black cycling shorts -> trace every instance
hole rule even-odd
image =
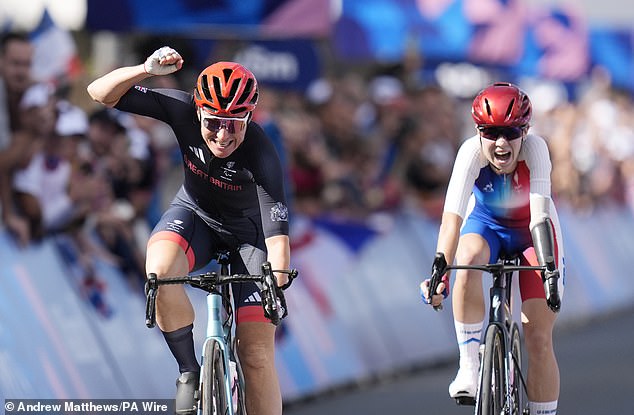
[[[255,218],[237,218],[220,222],[199,209],[188,199],[186,192],[182,189],[153,230],[148,245],[158,240],[170,240],[178,244],[183,250],[188,259],[190,272],[198,270],[208,265],[214,258],[218,250],[227,249],[231,251],[231,273],[261,274],[261,265],[267,260],[266,250],[262,230]],[[257,284],[251,282],[231,284],[237,309],[236,323],[249,321],[270,322],[264,316],[260,294]]]

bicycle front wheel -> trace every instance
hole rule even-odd
[[[483,415],[501,415],[504,407],[505,395],[506,385],[505,387],[504,344],[504,334],[500,327],[496,325],[491,325],[487,330],[485,341],[485,349],[482,364],[480,388],[478,394],[478,414]]]
[[[526,400],[526,391],[522,371],[522,362],[521,337],[517,324],[513,324],[511,331],[511,343],[512,367],[511,376],[509,380],[509,387],[511,395],[511,415],[522,415]]]
[[[224,362],[224,351],[220,344],[214,340],[210,340],[206,342],[203,354],[203,360],[201,389],[202,401],[201,406],[203,415],[222,415],[229,414],[229,402],[226,396],[225,389],[225,376],[226,370]]]

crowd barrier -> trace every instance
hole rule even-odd
[[[457,358],[450,304],[439,314],[420,302],[417,283],[428,273],[435,249],[438,224],[415,214],[402,213],[382,218],[380,231],[364,223],[295,218],[292,229],[292,265],[301,271],[287,297],[290,314],[278,331],[277,364],[285,401],[293,401],[368,379]],[[5,232],[0,233],[0,399],[17,398],[161,398],[173,398],[177,367],[166,347],[158,329],[146,329],[144,322],[144,298],[140,287],[132,287],[111,265],[98,262],[97,273],[104,284],[88,286],[82,282],[67,255],[60,254],[63,241],[52,239],[20,250]],[[626,209],[606,209],[582,216],[565,211],[560,212],[566,255],[565,295],[558,325],[573,324],[631,305],[634,301],[634,280],[629,276],[632,263],[634,218]],[[189,290],[195,308],[202,311],[197,317],[195,335],[198,350],[204,334],[204,293]]]

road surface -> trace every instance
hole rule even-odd
[[[631,397],[634,390],[634,308],[572,327],[555,327],[555,348],[561,372],[561,389],[558,413],[579,415],[614,414],[634,414],[634,403]],[[353,387],[319,396],[309,400],[293,402],[286,405],[284,415],[394,415],[398,414],[463,415],[473,413],[473,407],[459,407],[448,397],[447,388],[455,374],[457,362],[452,362],[433,368],[422,369],[403,376],[396,376],[361,387]]]

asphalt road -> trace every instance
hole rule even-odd
[[[561,373],[561,387],[558,414],[590,415],[603,414],[634,414],[634,402],[632,395],[634,388],[634,308],[572,327],[555,327],[555,349]],[[455,374],[457,362],[451,362],[434,368],[424,368],[413,373],[373,382],[364,386],[352,387],[322,395],[309,400],[293,402],[286,405],[284,413],[288,415],[393,415],[399,414],[462,415],[473,413],[473,407],[459,407],[448,396],[447,387]]]

